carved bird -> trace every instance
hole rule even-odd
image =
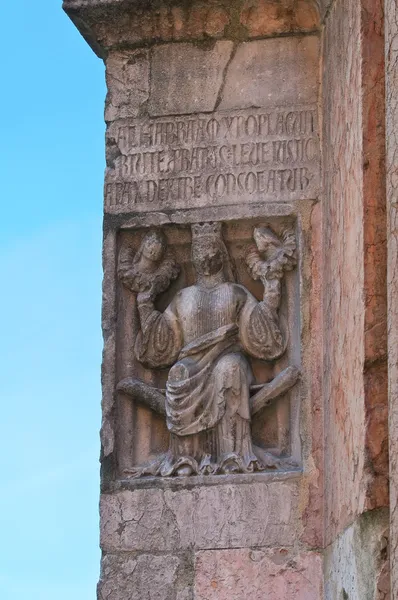
[[[283,231],[280,239],[269,227],[259,226],[254,229],[253,236],[256,245],[249,246],[246,256],[246,263],[253,280],[264,279],[281,279],[285,271],[291,271],[295,266],[297,261],[296,254],[296,244],[294,231],[290,228]]]

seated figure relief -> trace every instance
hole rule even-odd
[[[165,235],[156,230],[148,232],[135,256],[127,249],[122,249],[119,259],[118,272],[123,284],[136,293],[140,327],[134,350],[137,359],[149,369],[169,368],[165,392],[154,388],[137,379],[129,378],[118,383],[118,390],[165,416],[170,438],[168,451],[150,462],[126,472],[125,476],[181,476],[256,472],[276,467],[276,458],[252,444],[251,419],[275,398],[287,392],[297,381],[300,371],[291,365],[266,384],[256,384],[250,363],[250,357],[267,361],[275,361],[285,353],[287,340],[280,326],[281,281],[286,271],[296,266],[296,245],[293,230],[285,231],[280,238],[267,227],[256,227],[253,234],[254,244],[247,249],[246,262],[251,278],[261,280],[264,287],[263,298],[260,302],[242,285],[234,282],[230,259],[222,235],[222,223],[192,224],[192,262],[196,272],[196,283],[179,291],[163,313],[155,309],[155,299],[178,276],[179,268],[167,246]]]

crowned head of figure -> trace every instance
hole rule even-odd
[[[225,254],[225,248],[221,232],[221,223],[199,223],[192,225],[192,260],[197,274],[201,276],[209,276],[217,274],[223,270]]]

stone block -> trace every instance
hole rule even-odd
[[[318,96],[318,79],[319,41],[317,36],[304,36],[306,37],[277,38],[247,42],[242,43],[238,48],[228,68],[219,109],[243,108],[255,106],[261,107],[316,103]]]
[[[190,578],[192,570],[186,560],[180,557],[172,555],[126,554],[105,554],[102,560],[101,575],[98,587],[98,600],[157,600],[193,600],[192,589]]]
[[[245,28],[250,37],[268,36],[296,31],[313,31],[319,26],[319,12],[315,1],[301,0],[296,1],[293,9],[291,0],[245,0],[240,17],[240,22]]]
[[[119,118],[136,117],[140,114],[140,110],[142,106],[147,100],[149,96],[149,66],[148,51],[145,49],[113,52],[108,56],[106,63],[106,78],[108,89],[108,93],[106,103],[105,120],[109,122]]]
[[[352,600],[384,600],[389,598],[388,563],[388,510],[372,511],[358,517],[355,522],[342,533],[327,549],[325,553],[325,600],[347,599]]]
[[[193,547],[198,549],[213,548],[284,545],[291,546],[302,529],[298,511],[298,483],[297,479],[264,483],[259,478],[258,483],[202,486],[178,490],[153,488],[120,491],[112,494],[103,494],[101,500],[101,547],[107,551],[157,551],[166,552]]]
[[[189,44],[172,44],[157,46],[152,50],[151,73],[152,83],[149,104],[149,112],[151,116],[157,116],[173,114],[183,114],[197,112],[209,112],[214,110],[218,96],[223,80],[224,70],[231,56],[233,45],[232,41],[218,41],[212,47]]]
[[[259,549],[211,550],[196,553],[195,572],[195,600],[241,600],[246,597],[252,600],[320,600],[322,596],[322,559],[320,554],[313,552],[296,554],[285,548],[278,547],[271,549],[257,548]]]

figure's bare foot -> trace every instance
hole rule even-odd
[[[185,477],[190,476],[193,474],[193,470],[191,466],[189,465],[183,465],[177,469],[176,474],[177,476],[181,476]]]
[[[240,471],[239,465],[237,464],[231,463],[227,463],[224,467],[224,469],[223,470],[226,475],[239,473]]]

